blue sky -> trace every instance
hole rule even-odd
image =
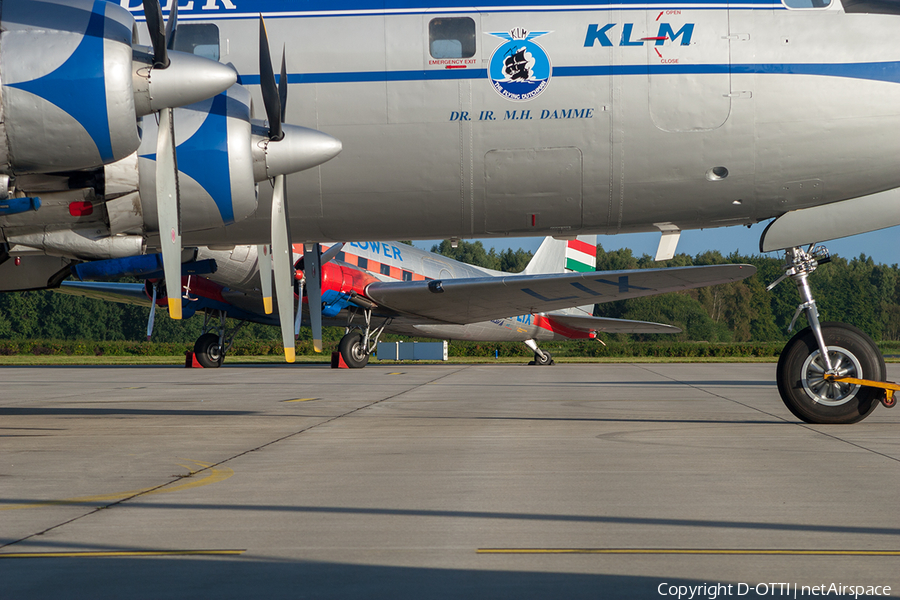
[[[703,230],[689,230],[682,233],[676,252],[694,255],[709,250],[719,250],[724,256],[736,250],[741,254],[752,255],[760,254],[758,245],[760,236],[768,222],[764,222],[750,227],[732,227]],[[891,265],[900,262],[900,226],[832,241],[824,244],[832,254],[848,258],[857,257],[862,253],[872,257],[876,262]],[[630,247],[636,257],[645,254],[654,255],[659,241],[660,233],[642,233],[608,236],[598,236],[598,241],[606,250]],[[535,251],[543,238],[496,238],[480,240],[487,249],[494,248],[498,251],[509,248]],[[417,247],[430,249],[434,241],[414,242]],[[782,253],[772,253],[768,255],[780,258]]]

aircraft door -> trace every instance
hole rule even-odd
[[[583,155],[579,147],[559,148],[490,150],[485,156],[485,228],[488,233],[525,233],[540,230],[554,230],[563,235],[572,230],[579,230],[582,226]]]
[[[655,126],[664,131],[679,132],[712,130],[722,126],[728,119],[731,109],[729,16],[727,8],[702,10],[680,9],[646,11],[646,35],[623,36],[622,44],[645,44],[648,63],[650,116]]]

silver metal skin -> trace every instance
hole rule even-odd
[[[494,92],[487,77],[438,80],[321,81],[327,74],[430,71],[426,27],[434,14],[388,14],[375,17],[274,15],[267,20],[271,42],[287,44],[288,65],[302,65],[305,82],[291,84],[287,121],[310,124],[343,142],[339,158],[289,179],[293,239],[325,242],[346,239],[459,238],[592,232],[607,234],[657,230],[661,222],[680,230],[753,223],[796,210],[878,193],[900,185],[894,158],[900,151],[900,136],[885,133],[900,129],[900,85],[853,76],[853,63],[900,60],[900,50],[890,41],[898,18],[890,15],[845,14],[839,1],[824,9],[790,10],[733,5],[727,10],[690,10],[672,4],[682,14],[666,18],[676,32],[685,23],[695,23],[692,45],[646,43],[636,47],[618,45],[625,22],[633,24],[632,41],[656,33],[659,10],[636,11],[458,12],[452,16],[471,16],[477,24],[476,67],[486,66],[497,43],[487,32],[506,31],[515,26],[552,33],[539,38],[556,70],[615,65],[612,75],[554,76],[543,93],[529,102],[510,102]],[[205,19],[195,10],[199,22],[216,22],[225,56],[244,75],[257,71],[252,19]],[[266,242],[269,190],[262,189],[260,216],[217,231],[188,233],[188,243]],[[588,24],[612,24],[612,46],[584,46]],[[848,65],[849,74],[803,73],[782,65]],[[691,67],[704,64],[731,65],[726,73],[693,73]],[[661,67],[662,60],[678,62],[688,72],[638,72]],[[559,118],[561,110],[590,111],[591,118]],[[725,177],[711,175],[720,166],[728,172]],[[528,211],[539,213],[533,226]]]
[[[0,134],[7,139],[9,150],[7,161],[0,168],[6,173],[41,173],[95,167],[123,158],[135,151],[140,143],[136,120],[132,78],[133,72],[131,39],[134,20],[128,12],[115,4],[108,4],[102,17],[92,13],[92,0],[75,0],[64,5],[26,0],[3,3],[0,43],[0,67],[4,121],[0,128]],[[102,117],[71,110],[74,105],[95,102],[91,110],[102,111]],[[74,54],[84,63],[81,69],[67,69],[64,61]],[[82,33],[90,28],[103,30],[104,38],[88,37]],[[53,90],[48,99],[37,93],[48,88]],[[42,17],[39,25],[35,24],[35,14]]]
[[[136,118],[162,108],[191,104],[220,93],[236,82],[237,74],[228,66],[191,54],[171,52],[169,66],[164,69],[151,68],[152,56],[132,47],[135,21],[128,11],[113,3],[96,3],[91,0],[72,0],[68,2],[45,2],[33,0],[4,1],[0,39],[0,70],[3,86],[2,101],[4,118],[0,127],[0,137],[6,138],[5,159],[0,169],[8,173],[45,173],[98,167],[124,158],[136,151],[141,140]]]
[[[168,51],[169,64],[165,69],[138,66],[137,76],[147,78],[146,93],[140,94],[140,101],[135,100],[139,108],[137,116],[144,116],[163,109],[190,105],[212,97],[233,86],[237,80],[237,75],[232,68],[189,53]],[[152,56],[139,55],[141,59],[152,61]]]
[[[250,119],[250,93],[242,86],[232,86],[224,94],[187,107],[174,109],[175,142],[178,157],[182,231],[216,228],[223,231],[226,224],[245,218],[257,210],[256,183],[266,178],[256,179],[253,164],[255,148],[260,138],[252,134]],[[157,125],[154,118],[144,118],[144,140],[139,151],[140,185],[141,198],[145,213],[145,230],[151,233],[160,231],[155,217],[155,185]],[[205,163],[214,151],[219,159],[214,164],[227,172],[223,173],[212,172]],[[227,110],[214,113],[220,107]]]

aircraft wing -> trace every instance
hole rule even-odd
[[[567,328],[582,331],[593,331],[609,333],[650,334],[673,334],[682,332],[680,328],[660,323],[590,316],[568,315],[556,315],[551,313],[544,317]]]
[[[151,299],[146,295],[144,284],[135,283],[91,282],[63,281],[59,288],[55,288],[51,291],[71,295],[82,296],[107,301],[151,307]]]
[[[465,324],[529,313],[540,313],[592,303],[602,303],[738,281],[755,274],[756,270],[752,265],[740,264],[638,270],[473,278],[404,282],[380,282],[368,284],[364,295],[377,304],[403,314],[420,316],[439,322]]]

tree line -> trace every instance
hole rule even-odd
[[[800,301],[795,285],[787,280],[770,292],[764,288],[783,274],[782,258],[706,252],[695,255],[677,254],[671,261],[655,262],[648,254],[636,258],[630,249],[609,250],[597,245],[597,271],[737,263],[749,263],[758,268],[757,273],[743,281],[689,291],[596,305],[597,316],[663,322],[682,328],[683,333],[663,338],[680,341],[743,342],[783,341],[789,338],[787,329]],[[0,294],[0,339],[111,340],[145,340],[149,308],[108,302],[49,291],[37,291]],[[834,255],[832,262],[820,266],[809,279],[823,320],[842,321],[857,326],[877,340],[900,340],[900,266],[876,264],[869,256],[848,259]],[[487,250],[481,242],[459,242],[455,248],[447,241],[433,246],[432,251],[465,262],[505,272],[521,272],[533,255],[525,250]],[[157,310],[153,338],[154,342],[192,342],[202,333],[202,314],[180,322],[170,321],[164,309]],[[276,327],[248,324],[241,329],[236,339],[279,340],[281,335]],[[326,328],[325,339],[340,339],[343,328]],[[609,336],[618,341],[653,339],[660,336],[618,336]],[[797,329],[806,326],[805,317],[798,318]],[[302,328],[301,339],[309,338],[309,328]]]

